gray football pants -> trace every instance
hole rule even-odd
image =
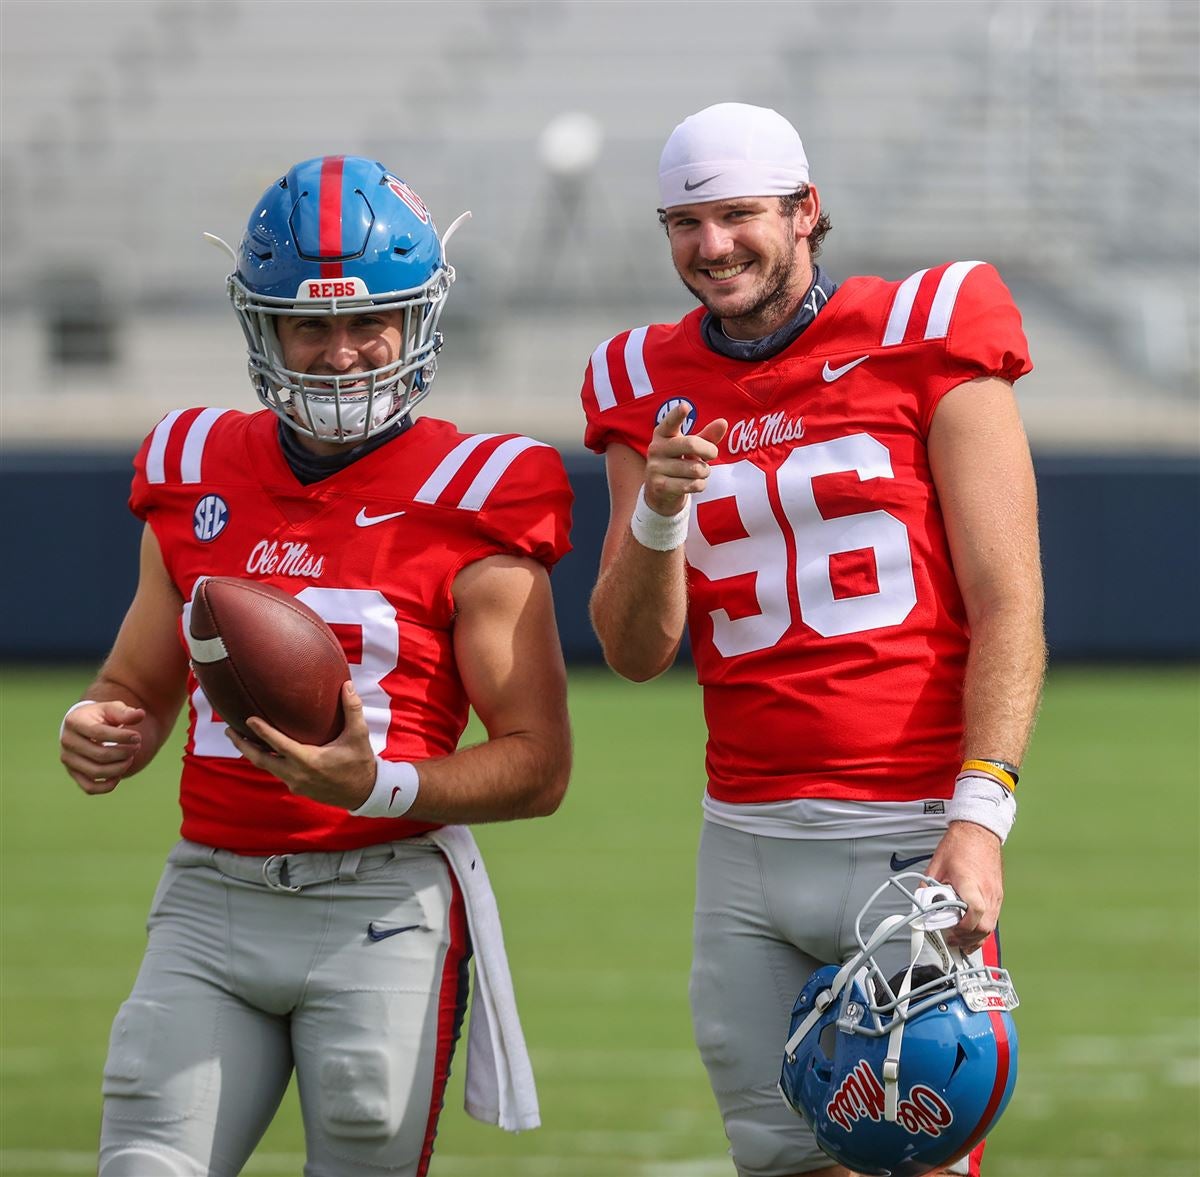
[[[441,853],[429,843],[403,841],[355,851],[252,858],[181,841],[172,851],[152,904],[147,950],[133,990],[115,1019],[104,1075],[99,1177],[230,1177],[240,1172],[275,1113],[294,1069],[306,1128],[306,1177],[418,1177],[426,1170],[466,998],[470,946],[461,894]]]

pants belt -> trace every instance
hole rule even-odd
[[[414,853],[420,854],[439,853],[431,843],[414,839],[380,844],[344,851],[320,851],[254,856],[214,848],[184,840],[177,843],[168,856],[168,861],[179,866],[210,866],[225,876],[264,886],[272,890],[295,893],[304,888],[334,881],[350,881],[367,871],[379,868],[399,857]]]

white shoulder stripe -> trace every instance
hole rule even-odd
[[[230,410],[217,408],[206,408],[197,417],[189,429],[186,436],[181,461],[181,482],[186,484],[201,482],[201,462],[206,439],[213,425],[219,417]]]
[[[165,452],[172,428],[184,411],[183,409],[170,411],[154,429],[147,454],[146,467],[147,481],[152,484],[164,483],[166,479],[165,472]]]
[[[643,326],[631,331],[624,350],[624,359],[635,397],[639,398],[651,394],[653,390],[645,365],[644,350],[645,340],[649,326]]]
[[[201,481],[203,451],[208,435],[217,419],[230,409],[206,408],[195,418],[185,434],[180,466],[180,483],[193,484]],[[153,485],[167,482],[165,459],[168,443],[178,420],[187,410],[180,409],[168,413],[153,431],[146,461],[146,480]]]
[[[891,346],[903,341],[917,292],[921,282],[928,270],[924,269],[909,276],[900,286],[894,299],[882,342],[882,346]]]
[[[432,504],[436,501],[454,476],[462,467],[471,454],[483,443],[499,435],[492,433],[475,434],[466,438],[447,454],[414,496],[414,501]]]
[[[592,354],[591,359],[593,386],[600,410],[606,410],[614,407],[616,402],[609,371],[607,357],[607,348],[615,337],[611,337],[601,343]]]
[[[460,509],[478,511],[503,475],[520,454],[531,448],[545,446],[542,442],[520,435],[503,442],[490,456],[456,505]]]
[[[944,273],[939,283],[930,311],[924,338],[927,340],[946,337],[948,330],[950,318],[962,283],[969,272],[982,263],[978,260],[954,262]]]

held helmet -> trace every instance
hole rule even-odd
[[[953,1162],[974,1148],[1001,1116],[1014,1090],[1017,1070],[1017,1037],[1010,1012],[1019,1002],[1006,970],[976,964],[946,945],[939,929],[957,922],[967,907],[949,888],[917,873],[891,877],[866,903],[855,925],[860,950],[841,968],[827,966],[815,972],[795,1002],[779,1085],[786,1102],[808,1122],[821,1148],[838,1164],[872,1177],[915,1177]],[[881,919],[868,939],[862,929],[871,909],[888,888],[898,888],[909,900],[910,912]],[[889,938],[909,936],[908,966],[888,979],[875,956]],[[904,879],[913,880],[919,889],[904,886]]]
[[[463,217],[440,239],[425,204],[406,184],[379,163],[362,157],[334,155],[298,162],[264,193],[251,216],[226,286],[247,340],[250,378],[259,398],[298,433],[325,441],[357,443],[401,420],[430,390],[443,340],[436,328],[455,274],[444,258],[444,244]],[[402,341],[398,358],[384,367],[341,375],[314,375],[287,368],[275,326],[280,317],[344,316],[401,311]]]

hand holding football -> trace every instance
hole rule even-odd
[[[294,740],[308,745],[325,745],[338,736],[344,727],[340,690],[350,676],[346,657],[335,635],[321,617],[295,597],[267,583],[230,577],[207,577],[198,582],[192,598],[187,637],[193,672],[216,712],[233,730],[257,741],[245,720],[256,715]]]

